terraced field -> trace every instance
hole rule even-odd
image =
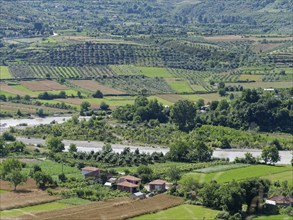
[[[69,89],[65,86],[60,84],[55,81],[47,80],[42,80],[40,81],[21,81],[20,84],[25,87],[33,91],[43,91],[60,90],[65,90]]]
[[[292,88],[293,86],[293,82],[285,81],[287,82],[261,82],[243,83],[226,83],[226,86],[239,86],[237,85],[244,86],[242,87],[246,89],[261,88]]]

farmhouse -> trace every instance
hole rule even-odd
[[[165,191],[166,189],[166,181],[160,179],[156,179],[158,180],[155,180],[149,183],[149,190],[152,191],[158,190],[161,191]]]
[[[132,193],[138,191],[138,189],[139,185],[131,183],[132,182],[123,181],[125,182],[121,182],[117,184],[117,189],[121,190],[122,191],[130,192]]]
[[[118,182],[122,182],[126,181],[130,183],[139,185],[141,183],[141,179],[133,176],[127,175],[129,176],[123,176],[119,178]]]
[[[293,205],[293,197],[279,196],[274,196],[264,202],[267,204],[279,206],[286,206]]]
[[[106,179],[107,178],[111,177],[111,175],[104,170],[94,167],[88,167],[90,166],[82,168],[82,174],[84,177],[85,178],[92,178],[97,180],[95,181],[100,181],[103,175],[104,175]]]

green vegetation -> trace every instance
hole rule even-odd
[[[168,84],[169,84],[172,89],[173,89],[178,93],[190,93],[194,92],[188,83],[185,79],[175,78],[170,78],[166,79],[166,80]]]
[[[12,76],[10,72],[9,71],[7,66],[0,66],[0,79],[8,79],[12,78]]]
[[[198,181],[207,183],[213,180],[215,180],[219,183],[229,182],[233,180],[242,180],[251,178],[260,177],[272,174],[282,173],[283,172],[292,170],[293,169],[289,166],[273,166],[259,165],[255,165],[257,166],[252,166],[241,168],[234,169],[226,171],[206,174],[202,174],[194,172],[188,173],[187,172],[186,176],[191,176],[195,177]]]
[[[293,185],[292,181],[293,175],[293,171],[291,170],[286,171],[282,172],[266,175],[265,175],[260,178],[267,179],[273,182],[274,181],[279,181],[283,182],[284,181],[288,181],[288,184],[292,186]]]
[[[282,215],[281,214],[277,215],[271,215],[259,216],[252,218],[255,220],[285,220],[290,219],[290,217],[286,215]]]
[[[249,166],[249,164],[240,164],[236,163],[238,164],[233,164],[221,165],[209,167],[196,170],[194,171],[196,172],[208,174],[209,173],[219,172],[228,170],[240,168]]]
[[[35,213],[39,212],[52,211],[65,208],[71,207],[71,205],[61,202],[53,202],[49,203],[38,205],[31,206],[18,209],[15,209],[3,211],[0,212],[0,217],[3,218],[7,218],[16,217],[29,213]]]
[[[161,68],[145,67],[137,67],[138,70],[144,75],[148,77],[158,77],[167,78],[171,78],[174,76],[168,72],[166,68]]]
[[[186,205],[182,205],[162,211],[158,212],[154,214],[149,214],[133,218],[133,220],[145,220],[149,219],[149,220],[153,219],[168,220],[175,219],[173,220],[184,219],[196,220],[205,219],[214,219],[219,211],[208,209],[201,206],[190,205],[184,204]]]

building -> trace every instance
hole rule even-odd
[[[165,191],[166,189],[166,181],[158,179],[156,180],[155,180],[149,183],[149,191],[157,191],[155,190],[161,191]]]
[[[146,194],[141,192],[135,192],[137,193],[133,193],[132,198],[135,199],[145,199],[146,198]]]
[[[293,205],[293,197],[279,196],[274,196],[264,202],[267,204],[279,206],[286,206]]]
[[[88,166],[81,169],[82,174],[84,177],[85,178],[89,178],[96,179],[97,182],[102,182],[102,180],[100,180],[104,178],[107,179],[111,177],[111,174],[107,173],[106,171],[95,167],[90,167]]]
[[[126,181],[130,183],[138,185],[141,184],[141,179],[133,176],[127,175],[129,176],[123,176],[119,178],[118,183]]]
[[[125,181],[117,183],[117,189],[119,189],[119,190],[128,192],[133,193],[138,191],[139,187],[139,185],[135,184],[132,183],[127,181]]]

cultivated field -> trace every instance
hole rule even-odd
[[[162,211],[158,212],[154,214],[149,214],[133,218],[132,220],[152,220],[156,219],[165,220],[201,220],[205,219],[208,220],[214,219],[219,211],[214,210],[206,208],[205,208],[201,206],[189,205],[185,204],[179,206]]]
[[[249,41],[247,40],[254,41],[261,41],[264,39],[266,39],[272,41],[279,41],[292,40],[292,37],[271,37],[267,38],[261,37],[248,36],[234,35],[223,35],[221,36],[216,36],[208,37],[204,37],[204,39],[210,42],[221,42],[238,41]]]
[[[280,173],[271,174],[264,176],[263,176],[260,178],[268,179],[272,181],[288,181],[288,184],[292,186],[293,186],[293,181],[292,183],[293,175],[293,170],[289,170],[291,171],[280,172]]]
[[[236,86],[240,85],[244,87],[243,88],[247,89],[260,88],[289,88],[293,87],[293,82],[256,82],[252,83],[226,83],[227,86]]]
[[[262,81],[262,76],[260,75],[254,75],[242,74],[241,76],[240,74],[239,80],[246,80],[253,81],[251,80],[258,81]]]
[[[0,90],[5,92],[8,93],[15,95],[18,95],[23,96],[27,95],[27,92],[16,89],[14,86],[10,86],[4,83],[0,83]]]
[[[68,88],[66,86],[62,85],[55,81],[49,80],[43,80],[39,81],[21,81],[21,83],[20,84],[29,89],[33,91],[43,91],[60,90],[67,90]]]
[[[8,79],[12,78],[12,76],[9,71],[7,66],[0,66],[0,79]]]
[[[116,199],[103,202],[97,202],[81,206],[66,209],[58,210],[54,212],[48,212],[38,213],[35,215],[38,220],[47,219],[47,220],[51,219],[53,220],[69,219],[73,220],[78,219],[89,219],[93,220],[108,219],[114,220],[131,218],[136,216],[167,209],[181,204],[182,204],[184,199],[168,195],[162,194],[154,197],[142,200],[137,201],[131,200],[127,198]],[[24,215],[19,219],[29,219],[32,217],[28,215]]]
[[[185,79],[177,78],[167,78],[166,81],[170,87],[176,91],[176,92],[181,93],[190,93],[194,92],[190,85]]]
[[[99,90],[104,94],[106,95],[111,94],[116,95],[120,94],[124,94],[126,93],[119,90],[103,85],[95,81],[91,80],[72,80],[69,82],[84,89],[86,89],[94,92],[98,90]]]
[[[139,72],[148,77],[155,77],[170,78],[175,77],[171,74],[170,74],[166,68],[147,67],[136,67],[139,71]]]
[[[242,168],[234,169],[226,171],[219,172],[215,172],[206,174],[194,172],[187,173],[186,176],[192,176],[199,180],[201,182],[209,182],[213,180],[215,180],[219,183],[228,182],[233,180],[242,180],[244,179],[257,177],[268,176],[266,175],[281,173],[287,171],[292,171],[292,168],[289,166],[276,166],[258,165],[254,165],[256,166],[251,166]]]
[[[168,101],[174,103],[180,100],[184,100],[184,97],[181,96],[176,94],[160,94],[162,95],[158,95],[156,96],[160,98]]]
[[[36,188],[36,184],[32,179],[28,180],[26,184],[19,186],[18,187],[16,192],[10,191],[13,189],[11,185],[8,182],[0,180],[0,186],[2,190],[9,190],[9,192],[7,192],[1,193],[0,201],[1,205],[0,210],[4,210],[22,207],[50,202],[55,201],[60,199],[60,197],[54,196],[49,196],[47,192],[43,191],[40,190]]]

